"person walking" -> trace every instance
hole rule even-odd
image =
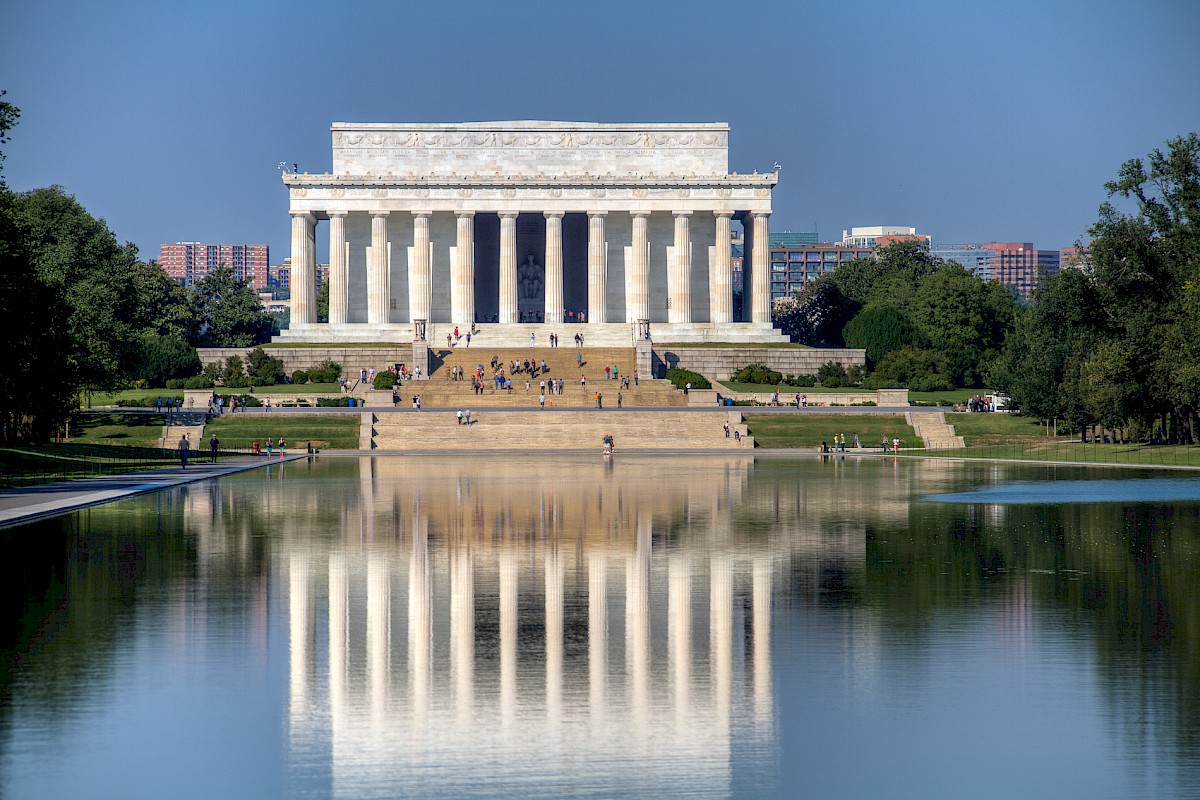
[[[731,432],[729,421],[725,420],[723,424],[724,435],[726,439],[730,438]]]
[[[539,402],[541,410],[545,411],[545,395],[543,390],[539,395]]]
[[[463,416],[464,418],[463,410],[459,409],[456,415],[457,421],[457,425],[461,426],[463,423]]]
[[[620,409],[622,408],[623,398],[622,393],[618,390],[617,399],[617,408]]]
[[[532,349],[535,345],[535,334],[531,332],[530,335],[530,345],[529,345]]]
[[[181,468],[186,468],[190,449],[190,443],[187,434],[183,434],[178,444],[178,452],[181,464]]]
[[[471,426],[471,411],[468,407],[464,413],[464,419],[467,426]]]
[[[217,462],[219,446],[219,440],[214,432],[210,440],[210,447],[211,459],[213,463]]]
[[[472,335],[469,331],[465,336],[466,342],[466,347],[469,348],[471,341]]]

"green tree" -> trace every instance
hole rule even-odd
[[[317,322],[326,324],[329,320],[329,282],[325,281],[321,285],[317,293]]]
[[[201,370],[201,363],[195,348],[179,336],[159,334],[149,329],[142,330],[138,338],[139,352],[131,377],[145,381],[152,386],[164,386],[167,379],[189,377],[199,374]]]
[[[271,316],[264,311],[259,296],[246,283],[235,278],[231,269],[223,265],[209,273],[193,286],[189,296],[192,314],[198,325],[198,345],[212,347],[247,347],[268,341],[274,331]]]
[[[852,319],[843,329],[843,336],[846,346],[865,349],[868,365],[872,367],[887,353],[921,343],[916,329],[904,314],[891,305],[872,305],[865,308]]]
[[[285,374],[283,361],[271,356],[260,347],[256,347],[247,354],[249,380],[252,384],[265,386],[274,385],[280,382]]]
[[[136,296],[136,325],[157,334],[172,336],[190,342],[196,340],[197,326],[189,300],[187,290],[165,272],[155,260],[148,262],[136,262],[133,266],[133,279]]]
[[[824,276],[810,283],[791,297],[779,300],[772,305],[773,321],[792,341],[817,347],[843,347],[842,330],[862,306],[845,296],[830,276]]]

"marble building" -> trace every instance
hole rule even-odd
[[[535,121],[452,124],[333,124],[333,172],[326,174],[285,174],[292,224],[291,326],[279,339],[289,342],[439,341],[456,326],[463,333],[474,325],[493,342],[518,344],[554,331],[568,340],[581,331],[589,344],[623,345],[652,336],[657,341],[782,341],[770,322],[768,223],[778,173],[729,174],[727,123],[664,124],[607,124]],[[329,323],[317,323],[314,273],[317,225],[328,224]],[[735,314],[731,265],[731,229],[742,225],[747,241],[745,296]]]

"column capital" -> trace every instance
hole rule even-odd
[[[346,217],[348,214],[348,212],[344,210],[328,210],[324,213],[330,218],[339,217]]]
[[[735,213],[733,210],[725,209],[720,209],[718,210],[714,210],[713,213],[715,217],[723,217],[732,218]]]
[[[466,211],[460,210],[454,212],[457,218],[473,218],[477,212],[471,210]]]
[[[694,211],[688,210],[673,210],[672,213],[675,217],[687,217],[692,215]]]
[[[555,210],[551,210],[549,211],[544,211],[543,215],[546,219],[557,218],[561,218],[565,215],[565,211]]]
[[[589,210],[587,214],[589,218],[602,218],[607,216],[608,211],[598,210]]]
[[[372,210],[368,212],[372,218],[383,218],[385,219],[389,217],[391,212],[386,210]]]
[[[302,218],[307,220],[307,221],[315,223],[316,219],[314,214],[312,212],[305,210],[289,210],[289,214],[294,218]]]
[[[639,210],[635,211],[630,212],[632,218],[648,218],[652,213],[648,211],[644,211]]]
[[[413,210],[409,213],[415,218],[427,218],[432,215],[432,211],[428,210]]]
[[[519,215],[519,211],[498,211],[498,216],[503,219],[507,218],[511,218],[516,219]]]
[[[749,212],[751,216],[756,217],[769,217],[774,212],[767,210],[769,211],[753,211]]]

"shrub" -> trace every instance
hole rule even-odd
[[[919,336],[913,325],[902,312],[891,306],[883,305],[868,305],[844,326],[842,333],[847,347],[864,348],[869,363],[876,364],[888,353],[912,344],[918,340]]]
[[[294,370],[291,375],[291,382],[297,385],[301,385],[309,382],[310,376],[308,372],[304,370]]]
[[[227,358],[224,367],[221,372],[221,381],[223,385],[233,387],[242,387],[246,385],[245,381],[244,362],[240,356],[234,355]]]
[[[316,404],[319,407],[348,407],[350,399],[349,397],[328,398],[318,397]]]
[[[373,388],[377,390],[388,390],[394,387],[396,378],[395,373],[386,370],[377,373],[373,383]]]
[[[192,390],[201,389],[209,389],[214,387],[214,383],[207,376],[199,375],[186,379],[183,388]]]
[[[150,331],[143,331],[135,342],[133,363],[131,372],[134,377],[148,385],[162,386],[168,378],[185,378],[198,374],[201,370],[201,363],[195,348],[179,337],[160,335]]]
[[[812,375],[797,375],[790,376],[786,382],[790,386],[801,388],[807,388],[815,386],[817,382],[816,376]]]
[[[737,371],[732,377],[733,382],[769,385],[779,385],[783,380],[782,374],[761,364],[751,364]]]
[[[844,368],[840,362],[834,362],[830,361],[821,366],[818,370],[817,378],[823,387],[830,388],[838,388],[848,385],[848,377]]]
[[[165,388],[170,389],[181,389],[185,388],[186,378],[168,378],[165,383]]]
[[[953,387],[945,373],[946,363],[945,357],[941,352],[929,349],[913,348],[906,348],[888,353],[883,357],[873,373],[864,382],[864,388],[874,389],[883,388],[908,388],[920,391],[930,391],[947,390]],[[916,389],[917,385],[934,387],[930,389]]]
[[[282,381],[285,374],[282,360],[271,356],[260,347],[256,347],[248,353],[248,377],[253,384],[267,386],[274,385]]]
[[[667,380],[673,384],[677,389],[683,389],[689,382],[692,389],[710,389],[712,385],[710,381],[701,374],[687,370],[678,368],[669,370],[666,375]]]
[[[308,376],[309,380],[315,383],[333,383],[338,381],[341,376],[342,369],[340,364],[326,358],[315,367],[308,371]]]

